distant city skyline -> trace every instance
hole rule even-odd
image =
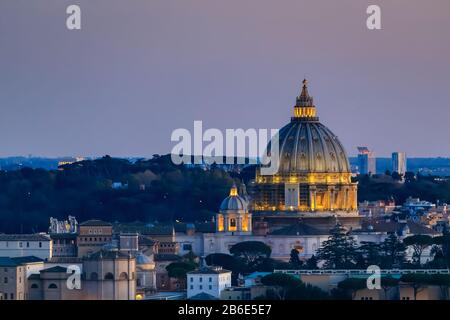
[[[202,120],[207,128],[280,128],[288,123],[303,79],[308,77],[310,94],[314,97],[318,116],[339,138],[350,156],[357,156],[357,146],[367,146],[378,157],[390,157],[392,152],[402,151],[409,157],[448,157],[450,148],[449,131],[450,107],[450,44],[448,40],[450,1],[436,0],[431,4],[418,0],[376,1],[382,11],[382,30],[368,30],[365,23],[367,6],[374,1],[343,0],[338,2],[326,1],[286,0],[276,3],[268,0],[192,1],[137,0],[130,3],[122,0],[77,1],[82,11],[82,30],[68,31],[65,27],[67,1],[56,2],[48,0],[32,1],[17,0],[0,2],[0,157],[33,155],[45,157],[84,156],[150,157],[154,154],[169,154],[174,144],[170,140],[171,132],[178,128],[192,129],[194,120]]]

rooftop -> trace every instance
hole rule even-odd
[[[203,267],[198,270],[188,272],[188,274],[218,274],[231,273],[231,271],[224,269],[220,267]]]
[[[175,254],[155,254],[154,257],[154,261],[176,261],[181,260],[181,257]]]
[[[112,224],[108,222],[102,221],[103,220],[91,219],[93,220],[88,220],[84,222],[81,223],[80,226],[112,226]]]
[[[128,254],[127,254],[120,252],[116,250],[101,250],[86,257],[85,259],[88,260],[97,260],[104,259],[102,260],[128,259],[133,258]]]
[[[56,266],[41,270],[40,273],[67,273],[67,268],[60,266]]]
[[[211,295],[204,292],[202,292],[189,298],[188,300],[220,300],[214,296]]]
[[[16,257],[12,258],[16,263],[21,264],[28,264],[35,263],[44,262],[44,260],[35,256],[26,256],[22,257]]]
[[[0,234],[0,241],[50,241],[50,239],[47,235],[43,234]]]
[[[12,258],[8,257],[0,257],[0,266],[3,267],[14,267],[18,266],[18,263],[13,260]]]

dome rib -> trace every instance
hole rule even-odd
[[[280,154],[280,164],[278,173],[287,175],[292,174],[299,174],[311,172],[324,173],[350,173],[347,156],[344,149],[335,135],[325,126],[318,122],[309,122],[293,121],[282,128],[279,132]]]

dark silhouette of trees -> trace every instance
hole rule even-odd
[[[324,261],[324,268],[331,269],[351,269],[355,267],[357,259],[356,252],[357,245],[355,241],[339,223],[330,231],[331,235],[328,240],[323,242],[322,246],[317,250],[317,259]]]

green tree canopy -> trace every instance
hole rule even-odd
[[[255,263],[258,259],[263,258],[269,258],[271,254],[271,247],[262,242],[258,241],[244,241],[233,245],[230,249],[230,253],[235,256],[244,258],[248,265]]]
[[[421,263],[421,259],[423,252],[425,249],[433,244],[433,238],[430,236],[417,234],[419,235],[413,235],[403,239],[403,243],[407,246],[412,246],[412,247],[414,251],[413,258],[415,263],[420,265]]]
[[[345,269],[354,268],[357,259],[356,256],[356,250],[357,246],[355,241],[352,236],[348,235],[345,229],[338,223],[331,231],[331,235],[327,241],[323,242],[322,246],[318,249],[317,254],[318,259],[324,261],[324,267],[330,269]]]
[[[346,278],[346,279],[338,283],[338,288],[345,291],[350,292],[352,299],[354,299],[357,291],[363,289],[367,288],[367,279],[363,278]]]
[[[185,278],[187,273],[191,271],[195,270],[196,266],[194,263],[184,262],[174,262],[165,267],[168,272],[169,277],[180,279],[184,279]]]

